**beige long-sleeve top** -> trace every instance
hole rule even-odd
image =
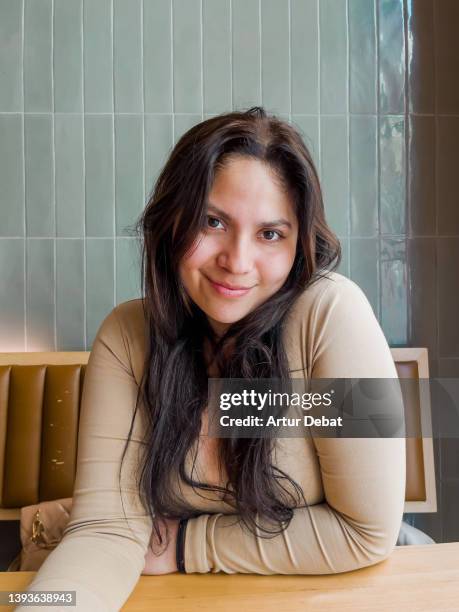
[[[405,492],[405,439],[309,438],[284,438],[276,440],[275,463],[302,486],[308,506],[297,507],[288,529],[273,539],[261,539],[234,521],[234,509],[210,493],[200,492],[210,499],[204,499],[184,483],[177,483],[183,495],[200,515],[188,521],[185,545],[186,572],[211,572],[271,574],[325,574],[349,571],[376,563],[388,557],[395,545],[402,520]],[[145,338],[143,312],[140,299],[119,304],[104,320],[95,339],[87,368],[81,410],[77,470],[71,519],[62,541],[47,559],[28,588],[32,590],[77,590],[77,610],[119,610],[129,596],[143,570],[152,524],[140,502],[133,475],[138,462],[142,436],[142,420],[137,418],[123,466],[120,497],[118,475],[121,455],[129,429],[142,373]],[[290,312],[284,332],[292,377],[342,378],[390,378],[398,376],[388,345],[366,297],[355,283],[336,273],[330,273],[303,292]],[[196,466],[198,476],[204,481],[216,471],[198,451]]]

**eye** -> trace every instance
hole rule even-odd
[[[206,220],[206,227],[209,227],[213,229],[217,229],[218,224],[222,222],[218,219],[218,218],[207,215]],[[213,223],[216,222],[215,224]]]
[[[279,232],[274,230],[265,230],[262,232],[268,242],[276,242],[281,240],[285,237]],[[266,237],[267,234],[270,237]]]

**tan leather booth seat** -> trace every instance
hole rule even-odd
[[[79,410],[85,370],[85,365],[22,365],[0,366],[0,452],[3,458],[3,480],[1,492],[1,507],[6,508],[15,508],[43,501],[72,496],[74,477],[75,477]]]
[[[79,413],[86,365],[90,352],[24,352],[20,353],[0,353],[0,520],[19,519],[21,506],[72,496],[75,476],[78,436]]]
[[[86,365],[89,353],[56,353],[0,354],[0,519],[19,518],[19,507],[44,501],[72,496],[76,466],[79,412]],[[407,459],[406,512],[436,512],[435,480],[431,442],[422,438],[407,438]],[[407,359],[405,351],[423,351],[426,359],[426,349],[393,349],[397,370],[400,378],[420,378],[419,361],[415,359]],[[414,384],[404,396],[406,420],[421,420],[421,399]]]

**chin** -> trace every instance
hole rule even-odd
[[[215,321],[216,323],[228,325],[235,323],[241,319],[247,314],[246,312],[236,315],[226,315],[209,312],[211,313],[206,313],[208,317]]]
[[[223,309],[206,309],[204,311],[206,315],[217,323],[226,325],[230,325],[238,321],[247,315],[250,311],[250,309],[242,309],[236,311],[234,308],[231,312],[227,310]]]

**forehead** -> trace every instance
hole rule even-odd
[[[266,218],[284,216],[294,222],[295,216],[292,197],[282,186],[280,181],[271,167],[261,161],[249,158],[236,158],[228,161],[216,174],[209,196],[209,203],[223,209],[232,216],[238,217],[242,215],[256,218],[261,217]]]

